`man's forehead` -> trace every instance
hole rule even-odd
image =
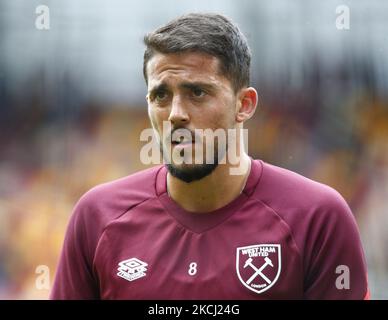
[[[183,53],[168,53],[170,54],[156,53],[149,61],[147,67],[148,74],[154,76],[165,71],[177,72],[182,71],[194,71],[198,73],[214,72],[218,72],[220,68],[220,63],[218,58],[214,56],[205,53],[199,52],[185,52]]]
[[[228,80],[220,73],[220,63],[218,58],[202,52],[187,52],[183,53],[178,53],[166,54],[158,53],[153,56],[150,60],[147,67],[149,85],[152,86],[163,84],[167,85],[171,82],[181,81],[188,82],[204,82],[215,85],[221,81]]]

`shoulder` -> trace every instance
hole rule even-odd
[[[260,180],[253,195],[256,199],[261,202],[281,218],[288,226],[299,248],[303,249],[307,241],[309,241],[323,233],[331,234],[338,231],[348,235],[357,236],[358,230],[355,219],[348,205],[342,196],[333,188],[321,183],[312,180],[292,171],[262,162],[262,172]]]
[[[96,186],[85,193],[76,204],[70,219],[67,229],[64,246],[71,248],[78,248],[77,250],[83,252],[89,263],[93,260],[95,249],[100,237],[108,224],[138,205],[148,200],[156,197],[155,184],[157,172],[161,169],[162,165],[141,171],[129,176]]]
[[[331,211],[334,209],[348,210],[348,206],[343,198],[336,190],[329,186],[310,179],[292,171],[279,167],[265,163],[263,163],[262,175],[255,193],[256,196],[280,214],[285,215],[291,212],[297,212],[305,214],[311,214],[318,211]]]
[[[147,198],[155,196],[155,181],[157,173],[162,167],[158,166],[143,170],[125,177],[98,185],[86,192],[80,199],[83,202],[94,205],[106,205],[110,203],[114,203],[118,207],[124,203],[141,201]]]
[[[363,298],[366,292],[367,282],[365,277],[366,271],[365,261],[356,221],[349,207],[343,197],[334,189],[324,184],[314,181],[292,171],[264,163],[262,163],[262,174],[254,194],[257,200],[262,202],[283,220],[287,224],[301,256],[305,273],[305,282],[306,288],[305,297],[310,298],[342,299],[349,298]],[[353,271],[351,282],[356,284],[350,292],[339,291],[335,286],[337,274],[336,268],[340,265],[350,266]]]
[[[135,206],[143,202],[156,197],[155,187],[156,175],[162,166],[156,166],[116,180],[98,185],[89,190],[80,198],[75,207],[72,218],[83,224],[90,226],[94,226],[94,228],[101,229],[111,221],[117,218]]]

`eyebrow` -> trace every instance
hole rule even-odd
[[[152,95],[156,93],[157,92],[162,91],[166,91],[168,87],[167,86],[165,83],[160,83],[162,84],[159,84],[155,86],[150,90],[149,91],[149,95]]]
[[[180,84],[179,85],[180,88],[193,90],[196,89],[202,88],[209,91],[214,91],[216,87],[212,84],[204,82],[196,81],[198,82],[184,82]],[[165,83],[160,83],[152,88],[149,92],[149,95],[152,95],[160,91],[167,91],[169,86]]]
[[[192,90],[195,89],[202,88],[206,90],[213,91],[215,90],[215,86],[213,84],[202,82],[183,82],[183,83],[179,85],[179,87]]]

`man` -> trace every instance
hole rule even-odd
[[[242,145],[243,123],[255,113],[258,93],[249,84],[250,52],[245,38],[235,24],[223,16],[214,14],[187,14],[145,36],[144,74],[148,89],[147,97],[149,118],[159,140],[166,163],[119,180],[98,186],[85,194],[77,204],[68,228],[51,298],[56,299],[363,299],[367,297],[367,278],[365,261],[355,220],[343,198],[333,189],[286,170],[252,159],[246,154]],[[208,150],[209,136],[199,134],[197,130],[236,132],[226,139],[217,138]],[[193,161],[201,157],[210,161]],[[165,123],[171,127],[165,133]]]

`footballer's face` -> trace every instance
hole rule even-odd
[[[210,174],[224,157],[231,141],[217,139],[217,134],[210,138],[197,129],[207,130],[208,133],[223,130],[228,138],[228,130],[236,127],[236,107],[237,99],[230,81],[220,71],[219,58],[200,52],[185,52],[183,53],[166,54],[156,53],[147,64],[148,86],[148,92],[147,96],[149,117],[153,127],[160,139],[160,144],[164,159],[171,174],[176,177],[186,182],[196,181]],[[205,149],[211,147],[212,153]]]

